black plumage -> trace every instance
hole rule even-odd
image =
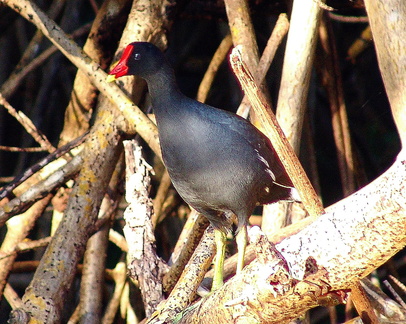
[[[136,75],[146,79],[157,123],[163,159],[174,186],[180,195],[188,204],[208,218],[215,228],[224,232],[230,225],[230,215],[235,214],[238,220],[238,229],[244,228],[255,206],[274,202],[280,200],[297,200],[297,194],[268,138],[249,122],[235,114],[199,102],[185,96],[180,92],[176,83],[174,72],[162,52],[153,44],[145,42],[135,42],[127,46],[118,64],[110,73],[113,79],[126,75]]]

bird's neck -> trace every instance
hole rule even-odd
[[[169,109],[172,105],[172,103],[177,101],[178,99],[184,95],[180,91],[177,85],[175,76],[173,70],[168,67],[159,71],[153,75],[145,78],[147,82],[149,91],[151,98],[153,107],[156,113],[163,109]]]

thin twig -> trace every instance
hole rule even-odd
[[[206,230],[198,246],[194,252],[180,278],[167,300],[160,304],[157,310],[147,323],[163,323],[174,319],[175,315],[179,313],[179,309],[183,309],[191,303],[195,297],[197,289],[212,261],[213,257],[213,253],[215,246],[214,240],[213,227],[209,226]]]
[[[262,85],[265,79],[267,73],[273,61],[275,54],[286,35],[289,29],[289,21],[287,16],[284,12],[278,16],[275,26],[263,52],[257,67],[255,71],[254,78],[258,84]]]
[[[40,199],[56,188],[64,183],[78,172],[80,167],[83,162],[83,158],[78,155],[65,165],[56,171],[47,178],[33,186],[19,197],[17,197],[6,203],[0,209],[0,227],[2,227],[7,220],[13,216],[24,211],[32,205],[36,201]]]
[[[162,157],[158,141],[158,136],[156,126],[151,121],[126,95],[116,83],[106,84],[107,73],[100,69],[100,66],[88,57],[76,43],[53,21],[32,2],[28,0],[2,0],[1,2],[7,5],[29,21],[36,25],[53,44],[75,65],[80,69],[87,74],[91,81],[110,101],[115,102],[127,121],[127,127],[126,131],[138,132],[158,157]]]
[[[395,277],[391,275],[389,275],[389,277],[398,287],[399,288],[402,290],[403,294],[405,294],[406,296],[406,285],[404,284]],[[405,308],[406,310],[406,307]]]
[[[53,196],[52,194],[48,194],[45,198],[35,204],[23,214],[15,217],[7,223],[7,232],[1,245],[1,251],[7,254],[16,250],[16,246],[26,238],[35,224],[37,219],[42,215],[45,209],[51,200]],[[7,257],[0,259],[0,298],[3,291],[14,262],[17,257],[17,253],[12,253]]]
[[[47,150],[41,147],[32,147],[24,148],[18,147],[4,146],[0,145],[0,150],[11,152],[29,152],[34,153],[39,152],[43,152],[47,151]]]
[[[187,221],[183,228],[183,229],[171,256],[171,262],[173,262],[169,270],[165,275],[163,279],[163,284],[165,292],[170,292],[178,281],[186,265],[200,242],[205,230],[209,224],[207,218],[199,214],[195,211],[192,211],[189,216]],[[214,257],[214,250],[211,252]]]
[[[27,65],[23,66],[19,65],[18,67],[2,85],[0,89],[0,93],[2,93],[5,98],[9,98],[18,88],[18,87],[22,81],[27,75],[38,67],[53,54],[59,50],[53,45],[44,51],[34,59],[30,61]],[[90,23],[88,23],[83,26],[79,28],[70,35],[74,38],[79,37],[88,32],[90,28]]]
[[[124,236],[113,229],[110,229],[109,232],[109,241],[113,243],[124,252],[128,252],[128,245],[126,240]]]
[[[158,188],[157,193],[153,202],[154,213],[151,217],[151,221],[154,229],[156,227],[158,223],[158,222],[162,221],[161,215],[163,210],[163,207],[167,197],[170,188],[172,183],[166,168],[161,178],[161,180]]]
[[[8,78],[2,85],[0,89],[0,93],[2,93],[5,98],[8,98],[17,90],[18,86],[24,77],[37,65],[42,63],[44,59],[48,57],[57,50],[55,47],[51,54],[49,51],[50,49],[46,50],[36,58],[34,58],[40,47],[40,43],[43,41],[44,37],[43,33],[38,29],[35,34],[34,34],[16,66],[13,71]],[[51,19],[56,19],[63,9],[67,0],[53,1],[47,11],[47,13]]]
[[[373,41],[372,33],[371,28],[370,26],[367,26],[362,32],[360,36],[355,40],[348,50],[347,53],[348,54],[347,59],[351,61],[351,62],[355,62],[356,58],[367,48],[370,47]]]
[[[389,280],[384,280],[383,283],[385,286],[391,293],[394,297],[397,302],[406,310],[406,304],[400,296],[393,287],[388,281]],[[391,279],[393,279],[392,275],[391,277],[390,275]]]
[[[126,281],[127,274],[126,271],[126,264],[123,262],[119,262],[114,269],[111,274],[115,282],[115,286],[113,294],[107,306],[101,322],[103,324],[109,324],[113,323],[116,314],[119,307],[121,298]]]
[[[45,158],[37,163],[31,167],[18,177],[14,178],[13,182],[2,188],[0,192],[0,200],[10,195],[13,190],[23,182],[51,162],[65,154],[74,148],[82,144],[85,140],[87,136],[87,133],[78,138],[63,146],[59,148],[53,152]]]
[[[322,19],[319,27],[320,49],[323,51],[319,57],[324,57],[323,62],[318,62],[317,66],[322,75],[321,79],[327,93],[330,105],[332,120],[333,133],[337,152],[338,163],[344,196],[348,196],[356,190],[355,178],[354,177],[355,167],[350,133],[342,83],[341,72],[339,66],[339,60],[333,34],[332,28],[326,19]]]
[[[329,12],[328,15],[331,19],[339,22],[348,23],[368,23],[369,21],[367,16],[346,16],[331,12]]]
[[[15,249],[6,253],[2,252],[0,252],[0,261],[3,259],[8,257],[16,253],[27,252],[38,248],[45,247],[48,245],[52,238],[53,237],[50,236],[36,240],[30,241],[22,241],[15,246]]]
[[[225,59],[227,54],[229,51],[233,43],[232,42],[231,34],[227,34],[222,41],[214,54],[212,59],[200,84],[198,90],[196,99],[201,102],[205,102],[214,79],[221,65]]]
[[[262,55],[258,64],[255,70],[254,77],[257,83],[263,87],[265,78],[268,71],[273,61],[276,52],[287,33],[289,29],[289,22],[286,14],[280,14]],[[244,97],[238,109],[237,110],[237,114],[247,119],[249,113],[250,107],[249,100],[245,94]]]
[[[4,290],[4,296],[11,307],[12,309],[16,309],[21,307],[23,303],[22,302],[19,296],[16,292],[12,287],[11,285],[7,283]]]
[[[7,110],[26,130],[39,144],[43,149],[51,153],[55,151],[56,149],[49,141],[44,134],[40,132],[29,118],[21,111],[17,112],[6,100],[0,92],[0,105],[3,105]]]

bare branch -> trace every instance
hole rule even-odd
[[[0,200],[8,196],[11,192],[13,190],[23,182],[27,180],[30,177],[36,172],[40,170],[51,162],[65,154],[69,151],[78,146],[82,144],[86,138],[86,134],[59,148],[51,154],[44,159],[34,165],[27,170],[21,175],[15,178],[11,183],[1,189],[0,194]]]
[[[307,108],[307,97],[310,79],[311,71],[317,39],[317,29],[322,11],[318,4],[320,1],[309,0],[293,1],[290,28],[285,52],[283,68],[276,115],[281,127],[296,153],[299,153],[299,148],[305,109]]]
[[[406,7],[402,0],[392,0],[388,1],[380,0],[365,0],[366,7],[374,40],[380,69],[388,98],[391,106],[392,112],[403,146],[405,146],[406,140],[406,75],[404,72],[406,69]]]
[[[219,323],[227,323],[234,322],[236,318],[244,319],[244,323],[286,323],[304,313],[307,309],[320,305],[331,305],[344,302],[346,293],[359,279],[364,277],[387,260],[406,245],[406,238],[404,234],[406,205],[406,155],[401,153],[392,167],[384,174],[372,183],[328,209],[326,214],[318,218],[299,233],[287,238],[275,246],[276,257],[273,262],[263,260],[266,250],[275,248],[260,244],[256,249],[258,258],[242,270],[242,274],[231,279],[220,289],[205,299],[198,307],[191,309],[188,315],[179,323],[204,323],[208,321]],[[393,193],[394,186],[400,189]]]
[[[128,264],[129,276],[133,281],[137,280],[141,290],[145,309],[147,316],[150,316],[155,310],[158,305],[164,298],[162,284],[162,278],[166,270],[166,264],[156,255],[155,246],[155,239],[151,220],[152,208],[152,201],[149,197],[151,168],[142,157],[141,147],[133,141],[124,141],[126,161],[126,199],[129,204],[124,214],[126,224],[123,230],[129,247],[128,258]]]
[[[117,104],[119,109],[125,117],[126,126],[122,125],[123,129],[127,131],[138,132],[158,156],[161,155],[156,127],[145,114],[142,113],[120,89],[116,83],[107,84],[106,81],[107,74],[102,70],[98,64],[93,61],[63,32],[61,28],[45,15],[35,4],[28,0],[3,0],[1,1],[17,12],[29,21],[35,24],[54,44],[67,58],[87,75],[95,86],[113,102]]]
[[[257,116],[263,125],[265,135],[271,140],[272,144],[295,187],[298,190],[304,205],[309,214],[313,216],[320,215],[324,212],[323,207],[300,163],[277,121],[275,116],[269,108],[266,99],[255,83],[253,77],[242,59],[240,52],[240,47],[235,47],[230,57],[230,61],[235,73],[243,87],[252,104]]]
[[[78,172],[83,160],[81,156],[77,156],[64,166],[60,168],[47,178],[30,187],[31,188],[19,196],[4,204],[0,210],[0,228],[11,217],[22,212],[32,205],[32,204],[45,196],[50,192],[70,179]]]
[[[0,95],[0,105],[4,106],[11,115],[19,122],[34,139],[38,142],[41,147],[51,153],[56,150],[48,140],[45,135],[41,133],[27,116],[21,111],[16,111],[5,99],[1,93]]]
[[[207,98],[210,89],[215,76],[221,64],[225,59],[227,54],[232,46],[232,41],[231,34],[227,34],[224,38],[220,44],[213,57],[201,82],[198,90],[196,99],[201,102],[205,102]]]
[[[43,199],[35,204],[27,211],[23,214],[13,218],[12,221],[7,222],[7,233],[3,241],[0,249],[0,253],[9,254],[7,257],[2,257],[0,260],[0,296],[1,296],[6,284],[12,266],[17,256],[16,250],[16,246],[27,237],[29,233],[34,226],[37,219],[40,217],[50,201],[53,195],[49,194]],[[10,254],[10,252],[15,252]]]

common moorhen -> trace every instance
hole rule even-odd
[[[163,53],[153,44],[146,42],[133,42],[126,47],[119,62],[109,74],[108,81],[127,75],[137,75],[146,80],[151,98],[157,124],[163,160],[174,186],[184,201],[206,217],[215,228],[217,252],[212,290],[216,289],[223,284],[223,267],[225,240],[225,235],[231,224],[233,214],[238,218],[237,245],[239,251],[238,272],[242,269],[244,262],[244,255],[247,238],[246,225],[255,206],[283,200],[299,200],[298,195],[285,171],[268,138],[249,122],[233,113],[215,108],[187,97],[180,92],[176,82],[174,72]]]

